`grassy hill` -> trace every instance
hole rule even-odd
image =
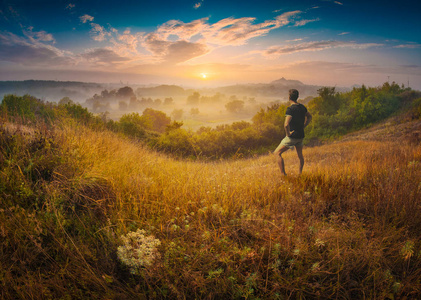
[[[52,118],[47,106],[36,110],[43,118],[43,122],[16,118],[12,121],[3,110],[0,124],[0,298],[5,299],[278,299],[295,298],[318,299],[397,299],[421,297],[421,149],[419,136],[414,133],[420,125],[419,119],[409,121],[406,117],[360,132],[323,146],[304,148],[306,163],[302,176],[297,176],[298,163],[295,153],[289,150],[284,156],[289,177],[281,178],[272,154],[248,159],[205,162],[177,160],[155,152],[120,134],[103,129],[86,126],[65,114]],[[410,126],[407,132],[399,129]]]

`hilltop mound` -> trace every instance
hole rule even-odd
[[[375,132],[387,130],[387,125],[360,132],[348,140],[316,147],[305,147],[306,166],[302,175],[297,177],[298,161],[294,152],[285,152],[285,161],[289,177],[281,178],[273,155],[238,160],[196,161],[176,160],[147,148],[139,141],[108,129],[101,122],[79,106],[67,104],[59,107],[24,97],[19,109],[2,106],[0,124],[0,255],[1,296],[6,299],[26,298],[37,299],[51,298],[182,299],[303,298],[316,299],[348,298],[421,298],[421,254],[421,146],[406,139],[371,140]],[[416,127],[416,120],[396,125]],[[368,140],[364,137],[368,132],[373,133]]]

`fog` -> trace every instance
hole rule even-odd
[[[2,99],[5,94],[15,94],[19,96],[28,94],[49,102],[64,103],[69,101],[80,104],[93,113],[109,119],[117,121],[125,114],[136,113],[141,115],[146,108],[162,111],[173,120],[183,123],[183,129],[196,130],[203,126],[212,127],[222,124],[227,124],[237,121],[249,121],[262,108],[287,101],[288,89],[293,88],[300,90],[300,99],[308,99],[317,96],[317,91],[320,86],[306,85],[299,81],[282,78],[271,83],[234,85],[225,87],[196,89],[174,85],[137,85],[124,83],[106,84],[79,82],[39,81],[32,80],[26,81],[16,81],[0,82],[0,95]],[[338,92],[347,88],[337,88]]]

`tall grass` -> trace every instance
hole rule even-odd
[[[384,299],[421,297],[421,167],[421,146],[403,141],[389,142],[355,141],[304,149],[306,163],[303,175],[297,176],[298,160],[294,152],[287,152],[284,156],[288,177],[282,179],[273,154],[252,159],[206,162],[176,160],[154,152],[115,133],[89,129],[83,126],[67,125],[64,121],[47,135],[36,130],[26,136],[3,122],[1,139],[0,208],[0,294],[2,298],[88,298],[271,299],[301,298]],[[160,240],[159,256],[152,266],[141,268],[139,274],[131,274],[128,267],[119,262],[116,252],[121,243],[121,235],[140,229]]]

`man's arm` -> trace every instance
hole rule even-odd
[[[310,123],[312,119],[312,115],[307,111],[305,116],[306,118],[304,125],[304,128]]]
[[[288,136],[289,137],[292,133],[294,131],[290,132],[290,128],[289,125],[292,119],[292,116],[288,115],[286,115],[285,122],[284,121],[284,126],[286,134],[286,136]]]

